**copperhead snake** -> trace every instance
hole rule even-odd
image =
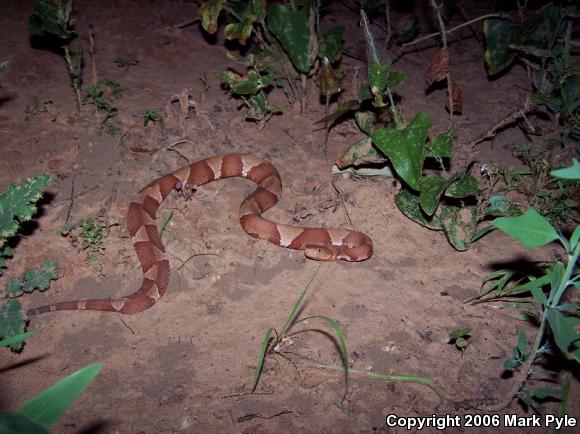
[[[137,291],[127,296],[111,299],[89,299],[54,303],[29,310],[27,316],[63,310],[93,310],[131,314],[140,312],[153,306],[165,292],[169,283],[170,268],[166,252],[156,225],[156,215],[161,203],[173,189],[180,191],[187,197],[197,187],[215,180],[232,177],[247,178],[257,184],[257,189],[244,199],[240,207],[240,223],[245,232],[253,237],[267,240],[276,245],[291,249],[304,250],[307,258],[326,261],[340,260],[357,262],[367,260],[373,253],[372,239],[360,232],[342,229],[306,228],[278,224],[264,218],[260,215],[277,203],[282,193],[281,179],[276,169],[269,162],[252,155],[228,154],[208,158],[184,167],[160,178],[147,185],[129,205],[127,220],[128,229],[144,275],[143,282]]]

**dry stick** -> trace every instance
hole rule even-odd
[[[494,18],[498,18],[509,19],[509,16],[505,15],[497,14],[487,14],[471,20],[446,31],[445,32],[447,35],[459,29],[470,25],[475,22],[485,19]],[[434,32],[436,33],[429,34],[425,36],[404,44],[400,47],[403,48],[413,45],[417,44],[425,40],[441,35],[441,32]]]
[[[325,137],[321,147],[323,156],[326,163],[328,162],[327,154],[326,152],[329,138],[330,128],[329,120],[328,119],[330,103],[330,97],[329,95],[325,95]]]
[[[459,14],[464,21],[469,22],[471,25],[471,21],[469,17],[463,8],[458,3],[457,7]],[[482,42],[481,41],[480,37],[476,29],[469,25],[469,27],[473,35],[478,41],[478,42]]]
[[[495,124],[486,132],[481,135],[477,138],[470,141],[465,144],[468,148],[474,148],[478,144],[484,140],[493,138],[498,130],[520,119],[522,119],[527,123],[531,130],[533,130],[533,127],[526,117],[528,113],[532,111],[534,108],[531,98],[528,97],[525,102],[523,107],[520,108],[506,116],[505,118]]]
[[[344,208],[345,212],[345,214],[349,222],[349,225],[352,226],[352,220],[351,220],[345,200],[344,195],[340,189],[336,186],[333,179],[331,177],[331,184],[336,194],[340,200],[343,208]]]
[[[73,206],[74,202],[74,191],[76,175],[73,175],[73,176],[71,184],[70,201],[70,205],[69,205],[65,222],[65,224],[68,224],[70,218],[71,210]]]
[[[92,26],[90,26],[89,35],[89,53],[91,57],[92,75],[92,81],[93,85],[97,85],[98,79],[96,64],[96,47],[95,43],[94,30]]]
[[[390,2],[389,0],[385,0],[385,9],[386,29],[387,33],[386,37],[385,46],[385,52],[387,51],[392,34],[391,22],[390,15]]]
[[[442,18],[439,8],[435,0],[431,0],[431,5],[435,13],[438,20],[441,38],[443,49],[448,50],[447,39],[445,29],[445,25]],[[449,108],[449,115],[450,127],[453,127],[453,114],[454,110],[452,88],[452,83],[451,79],[450,68],[449,67],[446,74],[447,76],[448,102]]]

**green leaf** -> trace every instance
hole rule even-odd
[[[30,293],[35,290],[44,291],[49,288],[51,281],[55,280],[59,277],[56,272],[57,264],[52,261],[46,261],[40,270],[28,270],[24,276],[23,291],[26,293]]]
[[[325,97],[326,101],[330,101],[330,99],[333,95],[338,94],[341,90],[340,85],[340,81],[335,72],[328,58],[324,57],[322,60],[320,67],[320,82],[319,87],[321,95]]]
[[[315,12],[313,8],[306,6],[296,11],[286,6],[278,3],[274,3],[269,6],[267,14],[267,22],[269,30],[274,34],[284,49],[288,54],[294,66],[303,74],[307,74],[318,54],[317,39],[314,30],[314,24]]]
[[[580,225],[577,225],[570,239],[571,250],[574,251],[576,248],[580,239]]]
[[[576,181],[580,180],[580,164],[576,158],[573,158],[572,162],[572,166],[564,168],[556,169],[551,171],[549,175],[562,179],[576,180]]]
[[[471,196],[475,196],[479,192],[479,187],[477,179],[471,175],[464,173],[459,173],[452,179],[454,180],[445,191],[445,196],[459,199]]]
[[[334,112],[316,122],[319,123],[324,122],[328,122],[331,124],[342,116],[351,111],[357,110],[360,106],[360,102],[357,100],[349,100],[340,104]]]
[[[430,217],[425,214],[420,206],[419,197],[414,195],[407,190],[403,189],[396,194],[395,201],[396,205],[405,216],[419,224],[433,230],[443,230],[443,226],[438,217],[434,215]]]
[[[497,74],[510,66],[518,54],[516,50],[518,47],[533,46],[535,51],[548,48],[549,41],[552,40],[559,18],[559,7],[548,4],[536,12],[528,12],[524,20],[517,23],[501,18],[493,18],[484,21],[484,33],[486,44],[486,48],[484,56],[486,64],[491,75]]]
[[[419,112],[406,128],[402,130],[386,127],[374,131],[372,135],[373,143],[390,159],[397,174],[412,188],[418,191],[421,191],[420,178],[425,156],[425,142],[428,132],[432,125],[429,116],[425,113]]]
[[[495,229],[493,226],[489,225],[487,226],[482,228],[474,233],[470,242],[472,243],[478,240],[487,234]]]
[[[449,336],[451,341],[452,340],[456,340],[456,339],[470,335],[472,331],[472,327],[464,327],[462,328],[453,330],[450,334]]]
[[[270,118],[272,114],[279,113],[282,111],[279,107],[270,104],[267,99],[266,95],[262,92],[259,93],[248,98],[245,102],[249,109],[244,112],[244,117],[249,120],[258,120],[256,121],[266,120]]]
[[[533,278],[529,277],[530,280],[524,284],[511,286],[501,291],[501,293],[497,294],[498,298],[500,296],[514,295],[526,293],[531,292],[533,288],[541,288],[544,286],[549,284],[551,276],[550,273],[545,275],[538,278]]]
[[[507,359],[506,359],[502,367],[506,370],[513,370],[522,365],[522,363],[521,361],[516,359],[509,358]]]
[[[482,288],[479,295],[482,296],[487,294],[495,290],[496,296],[500,296],[502,291],[510,280],[515,274],[512,270],[508,269],[501,269],[495,271],[485,278],[482,284]]]
[[[320,39],[319,56],[321,59],[325,57],[329,59],[330,63],[334,63],[340,59],[342,52],[342,40],[344,31],[344,27],[340,26],[334,26],[329,29],[322,35]]]
[[[23,405],[18,414],[22,415],[46,429],[50,429],[58,420],[64,412],[100,371],[102,366],[97,363],[85,367],[63,379]]]
[[[440,206],[439,217],[449,242],[456,250],[461,251],[467,250],[476,231],[479,217],[479,213],[476,207]]]
[[[373,95],[382,95],[385,91],[389,83],[389,75],[391,64],[390,60],[386,60],[380,63],[371,63],[369,66],[369,73],[370,89]]]
[[[546,306],[548,302],[548,299],[547,299],[545,294],[544,293],[540,288],[536,286],[531,286],[530,290],[535,301],[540,304],[544,306]]]
[[[261,75],[254,69],[248,69],[246,77],[242,77],[232,71],[225,71],[220,76],[220,81],[228,85],[236,95],[251,95],[255,94],[260,90],[270,85],[273,81],[273,77],[271,74]]]
[[[515,314],[511,316],[515,318],[522,320],[527,321],[531,318],[538,319],[538,312],[535,308],[533,304],[528,305],[523,303],[506,303],[506,307],[524,312],[524,314]]]
[[[424,212],[429,216],[433,215],[438,205],[441,196],[445,190],[453,181],[447,180],[435,175],[429,175],[421,179],[421,190],[419,198],[419,201]]]
[[[22,342],[23,342],[30,337],[33,336],[41,330],[40,328],[33,330],[29,332],[23,333],[19,335],[12,336],[8,338],[0,340],[0,347],[13,347]]]
[[[16,345],[21,343],[25,341],[25,340],[39,332],[41,329],[39,328],[32,331],[12,336],[8,338],[0,340],[0,347],[15,347]]]
[[[566,353],[570,353],[570,346],[574,343],[580,340],[580,336],[568,323],[565,316],[555,308],[550,307],[546,311],[546,315],[555,340],[560,350]]]
[[[426,157],[443,158],[448,158],[452,157],[454,149],[453,148],[453,135],[451,131],[446,133],[440,134],[436,137],[431,142],[427,143],[426,150]]]
[[[249,0],[245,5],[245,7],[237,14],[236,18],[240,19],[241,21],[233,23],[229,23],[224,30],[224,36],[229,40],[239,40],[240,44],[245,45],[247,41],[250,37],[256,23],[262,22],[265,17],[266,12],[262,4],[261,0]]]
[[[508,20],[493,18],[485,20],[483,28],[486,44],[486,49],[484,55],[485,62],[491,75],[495,75],[510,66],[518,54],[510,48],[514,38],[518,35],[516,31],[517,25]]]
[[[532,208],[528,208],[526,212],[522,216],[512,217],[501,217],[492,221],[491,224],[505,233],[521,242],[527,248],[534,248],[543,246],[559,238],[558,234],[552,225],[542,216]]]
[[[359,110],[355,112],[355,121],[360,130],[370,137],[375,129],[376,129],[377,119],[376,115],[373,111],[369,110]]]
[[[520,211],[518,206],[516,205],[503,195],[495,194],[497,195],[493,195],[489,198],[487,207],[485,210],[485,215],[494,217],[507,216],[516,216],[521,215],[521,211]]]
[[[395,33],[399,42],[404,43],[410,42],[417,37],[420,31],[419,20],[418,16],[414,15],[407,15],[402,18],[396,26],[394,26]]]
[[[42,37],[51,36],[61,40],[63,44],[69,39],[77,35],[69,27],[69,17],[70,11],[67,11],[65,4],[60,5],[54,5],[46,1],[42,0],[33,5],[33,14],[29,17],[28,26],[28,31],[34,36],[38,36]]]
[[[525,331],[522,329],[519,331],[517,343],[517,348],[516,348],[520,356],[522,356],[526,354],[526,352],[528,344],[526,335]]]
[[[390,71],[387,81],[387,88],[392,91],[404,82],[405,77],[403,73],[396,71]]]
[[[360,140],[352,144],[345,152],[336,163],[338,168],[344,168],[352,165],[375,164],[385,164],[387,161],[385,157],[377,151],[375,147],[373,147],[371,137],[365,137]],[[388,166],[384,166],[389,170],[382,173],[390,177],[393,176]]]
[[[554,261],[551,266],[550,275],[551,293],[554,295],[562,283],[562,281],[565,277],[565,267],[563,263],[559,261]]]
[[[6,239],[14,235],[17,231],[21,223],[30,220],[37,211],[36,203],[41,196],[43,190],[51,179],[50,175],[42,174],[35,177],[22,180],[18,185],[10,185],[5,193],[0,194],[0,248],[2,247]]]
[[[553,388],[539,388],[532,391],[532,396],[537,399],[541,399],[552,398],[559,400],[562,398],[562,391],[561,389]]]
[[[23,293],[30,293],[35,290],[44,291],[49,288],[51,281],[55,280],[59,277],[56,272],[57,264],[52,261],[46,261],[40,269],[36,270],[29,270],[25,272],[22,282],[18,277],[13,277],[6,285],[5,292],[7,296],[12,298],[20,296]]]
[[[200,15],[202,18],[202,26],[205,31],[211,34],[216,34],[218,27],[217,21],[218,22],[219,15],[225,4],[225,0],[209,0],[204,3],[200,10]]]
[[[0,433],[5,434],[50,434],[50,432],[39,425],[33,422],[28,418],[16,413],[4,413],[0,415]]]
[[[254,393],[257,387],[262,370],[264,363],[266,354],[271,337],[274,330],[271,328],[267,330],[267,331],[262,341],[259,352],[259,357],[258,362],[256,365],[253,384],[252,385],[252,393]]]
[[[22,288],[22,284],[19,278],[15,276],[13,276],[8,282],[6,285],[5,289],[5,293],[8,298],[18,297],[19,296],[23,293]]]
[[[18,300],[8,300],[0,306],[0,338],[8,339],[14,336],[23,335],[25,328],[25,319],[21,305]],[[8,346],[14,351],[20,351],[23,346],[22,340],[17,343]]]

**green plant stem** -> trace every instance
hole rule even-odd
[[[390,105],[389,108],[393,116],[393,120],[395,124],[397,129],[401,129],[402,127],[402,121],[401,117],[396,108],[391,90],[387,87],[386,92],[388,96]]]
[[[76,99],[77,105],[77,110],[80,111],[82,105],[82,101],[80,88],[77,83],[77,76],[81,71],[76,71],[72,61],[71,53],[68,47],[64,47],[64,55],[68,70],[71,83],[75,92]]]
[[[548,307],[555,308],[559,304],[560,300],[571,281],[570,277],[571,277],[574,271],[576,263],[580,254],[580,242],[575,248],[573,252],[569,252],[568,256],[568,260],[564,275],[561,280],[558,288],[555,292],[551,293],[548,299]]]

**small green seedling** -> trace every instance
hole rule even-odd
[[[123,94],[123,90],[117,82],[107,79],[101,79],[95,84],[88,86],[87,91],[87,97],[90,103],[94,105],[101,116],[101,125],[106,131],[110,133],[111,129],[105,129],[110,124],[110,120],[117,115],[118,111],[117,107],[112,102],[121,98]]]
[[[143,113],[144,125],[145,127],[150,122],[161,122],[162,118],[158,111],[153,109],[145,109]]]
[[[467,348],[468,344],[468,340],[471,336],[472,328],[470,327],[464,327],[462,328],[453,330],[449,335],[449,343],[455,345],[457,349],[463,352]]]
[[[113,60],[113,62],[116,66],[120,68],[124,68],[128,69],[129,67],[138,65],[140,62],[136,60],[119,57],[118,57]]]
[[[73,245],[87,252],[86,257],[86,262],[91,265],[96,272],[101,273],[103,272],[102,256],[105,249],[104,240],[108,237],[111,225],[107,217],[103,216],[91,217],[72,225],[64,224],[60,232],[62,236],[69,237]]]

